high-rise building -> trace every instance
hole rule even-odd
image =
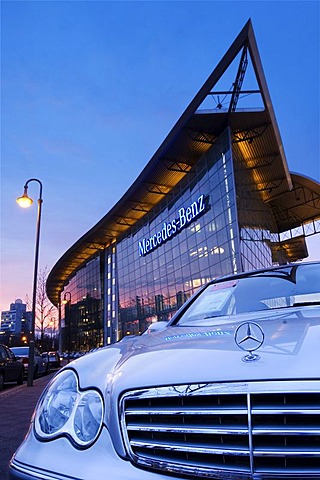
[[[22,299],[16,299],[15,302],[10,304],[10,310],[1,312],[1,331],[9,334],[18,335],[22,333],[27,333],[30,329],[31,316],[31,312],[27,310],[27,305],[23,303]]]

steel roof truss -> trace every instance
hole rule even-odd
[[[213,145],[217,137],[213,134],[208,132],[200,131],[190,128],[185,128],[184,130],[192,141],[202,143]]]
[[[144,203],[140,202],[138,202],[135,204],[130,206],[130,207],[133,211],[144,212],[142,213],[147,213],[152,209],[153,205],[151,204]]]
[[[85,248],[95,250],[103,250],[105,248],[105,244],[104,243],[90,242],[86,242],[85,247]]]
[[[115,220],[117,224],[127,226],[131,226],[135,224],[137,220],[129,217],[117,217],[120,218]]]
[[[278,189],[284,181],[283,177],[282,179],[275,179],[270,181],[262,182],[258,182],[254,181],[246,183],[246,186],[251,188],[252,191],[265,192],[271,193],[274,189]],[[272,199],[273,198],[269,199],[272,200]]]
[[[267,124],[263,124],[255,128],[241,131],[233,131],[233,143],[239,143],[245,141],[249,142],[247,143],[252,143],[254,139],[261,137],[267,129],[267,128],[272,124],[268,123]]]
[[[275,154],[263,156],[247,159],[246,160],[247,165],[246,168],[248,170],[252,170],[271,166],[275,161],[279,155],[279,153],[273,153]]]
[[[290,222],[290,220],[298,221],[301,225],[303,224],[303,220],[293,211],[281,205],[276,205],[276,207],[273,207],[277,223],[282,222],[280,223],[286,222]]]
[[[214,92],[214,91],[208,93],[208,95],[212,96],[221,95],[232,95],[233,93],[231,90],[229,91],[218,91]],[[259,94],[262,92],[259,90],[241,90],[241,94]]]
[[[234,84],[232,95],[229,106],[228,113],[235,112],[240,93],[248,63],[247,52],[247,46],[246,44],[243,48],[240,62],[238,70]]]
[[[170,191],[172,187],[167,185],[154,184],[147,182],[144,183],[147,185],[147,189],[149,193],[151,193],[161,195],[165,195]]]
[[[299,206],[312,205],[316,210],[317,208],[320,212],[320,200],[319,196],[314,193],[313,191],[306,187],[299,186],[298,188],[294,189],[295,197],[296,202],[300,202],[301,203],[296,203],[295,206],[291,207],[292,208]]]
[[[178,162],[174,161],[164,160],[164,164],[168,170],[182,173],[186,173],[190,171],[192,167],[193,166],[189,163],[185,162]]]

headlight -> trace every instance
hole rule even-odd
[[[97,391],[92,389],[80,391],[76,374],[70,370],[65,370],[56,376],[47,391],[41,399],[35,415],[35,429],[36,433],[41,439],[50,440],[60,436],[65,435],[72,439],[77,445],[82,447],[90,445],[97,437],[100,431],[103,419],[103,401],[101,395]]]

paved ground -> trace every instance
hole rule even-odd
[[[0,480],[9,480],[8,465],[13,454],[21,443],[28,430],[31,417],[38,399],[46,385],[53,375],[51,372],[50,374],[35,380],[32,387],[28,387],[26,382],[21,386],[6,389],[0,393]]]

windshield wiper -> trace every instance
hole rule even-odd
[[[294,307],[305,306],[320,305],[320,301],[310,301],[306,302],[298,302],[293,304],[292,306]]]

